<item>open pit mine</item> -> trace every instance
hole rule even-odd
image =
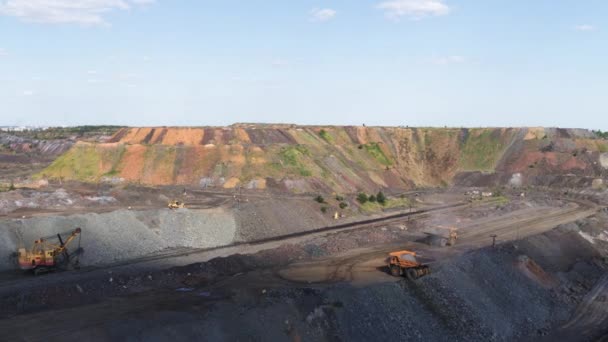
[[[595,132],[579,129],[543,128],[436,128],[236,124],[226,127],[111,127],[39,132],[0,132],[0,341],[102,340],[319,341],[607,341],[608,333],[608,140]]]

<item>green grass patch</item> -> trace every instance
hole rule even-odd
[[[86,126],[64,127],[52,127],[44,129],[36,129],[20,131],[10,131],[10,134],[22,137],[41,140],[65,139],[74,136],[84,138],[89,137],[93,137],[101,135],[110,136],[117,132],[120,129],[124,126],[116,126],[106,125],[104,126]]]
[[[321,129],[319,133],[319,136],[328,143],[332,144],[334,141],[333,137],[324,129]]]
[[[380,163],[385,166],[391,166],[392,162],[384,153],[377,142],[374,142],[363,145],[363,146],[368,153],[375,159]]]
[[[284,164],[291,166],[298,166],[300,158],[309,154],[307,147],[302,145],[295,146],[289,146],[283,149],[280,153],[280,157]]]
[[[504,205],[510,203],[510,199],[504,196],[499,196],[497,197],[493,197],[493,199],[496,203],[498,205]]]
[[[407,198],[390,198],[386,200],[384,205],[377,202],[370,202],[368,201],[361,205],[361,210],[365,213],[373,213],[382,211],[383,209],[400,208],[409,208],[411,201]]]
[[[498,138],[492,137],[492,130],[484,130],[479,134],[473,130],[461,148],[460,168],[465,171],[493,171],[498,160],[500,159],[501,153],[505,147],[505,144]]]
[[[112,149],[104,151],[100,156],[105,160],[112,160],[112,169],[103,176],[112,177],[120,175],[121,170],[118,169],[118,165],[119,165],[126,151],[125,145],[119,145],[117,153]]]
[[[100,156],[99,152],[94,145],[77,145],[58,158],[48,167],[36,176],[38,178],[45,176],[51,178],[64,178],[82,181],[93,181],[99,178],[99,174]]]
[[[308,157],[310,155],[309,151],[307,147],[302,145],[298,145],[296,146],[289,146],[282,149],[279,155],[283,165],[292,169],[301,176],[306,177],[312,176],[312,172],[308,169],[307,169],[301,159]]]

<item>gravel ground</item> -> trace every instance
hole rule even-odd
[[[386,340],[441,341],[496,341],[537,340],[569,320],[571,314],[604,271],[603,255],[589,252],[594,247],[575,230],[596,221],[586,220],[578,225],[568,225],[543,234],[493,248],[485,248],[434,264],[432,274],[413,283],[405,279],[362,286],[340,283],[317,285],[279,285],[266,272],[258,273],[254,271],[341,250],[335,244],[366,244],[369,240],[384,241],[382,235],[394,236],[402,234],[400,229],[349,232],[346,237],[336,234],[325,242],[308,242],[302,245],[287,245],[248,256],[239,255],[133,277],[109,273],[101,278],[78,283],[81,291],[74,288],[75,284],[62,284],[22,295],[6,296],[0,303],[7,312],[66,306],[64,296],[70,297],[69,303],[81,301],[94,303],[96,299],[119,295],[136,307],[140,301],[128,294],[143,293],[141,300],[154,310],[143,309],[127,316],[107,318],[102,326],[90,331],[87,325],[79,331],[85,338],[110,331],[118,337],[148,340],[164,340],[168,338],[224,340],[293,340],[320,341],[334,340],[357,341]],[[157,218],[161,228],[164,218],[138,213],[146,218],[145,226],[150,227]],[[537,266],[532,273],[522,270],[522,260]],[[180,293],[179,288],[184,288],[183,297],[177,301],[166,298],[168,294]],[[541,281],[546,276],[556,281],[550,288]],[[141,292],[146,289],[164,289],[167,293]],[[557,259],[552,256],[556,250],[563,254]]]
[[[282,235],[309,230],[327,225],[335,224],[335,222],[331,217],[332,213],[323,214],[320,209],[321,205],[315,202],[311,199],[299,200],[290,200],[270,199],[268,200],[258,200],[242,203],[240,207],[234,211],[239,228],[237,239],[241,241],[248,241]]]
[[[236,223],[231,213],[221,208],[204,210],[194,210],[182,209],[174,211],[167,209],[159,210],[137,211],[121,210],[109,213],[99,214],[92,213],[68,216],[58,216],[4,221],[0,222],[0,270],[8,270],[14,267],[10,262],[9,256],[22,241],[29,246],[36,239],[71,230],[79,226],[83,229],[81,245],[85,252],[80,261],[83,266],[110,263],[139,257],[171,248],[189,247],[194,248],[204,248],[232,244],[236,230]]]

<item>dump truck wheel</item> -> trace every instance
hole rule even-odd
[[[407,270],[406,274],[408,279],[412,281],[415,281],[418,277],[416,270],[412,268],[411,268]]]
[[[391,266],[390,269],[391,276],[392,275],[396,277],[401,276],[401,271],[400,267],[396,266]]]

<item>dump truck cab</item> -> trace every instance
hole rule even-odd
[[[410,280],[414,280],[426,275],[430,274],[430,268],[426,265],[421,264],[416,258],[416,253],[411,251],[403,250],[389,253],[388,261],[388,265],[391,275],[396,276],[401,276],[406,275]]]

